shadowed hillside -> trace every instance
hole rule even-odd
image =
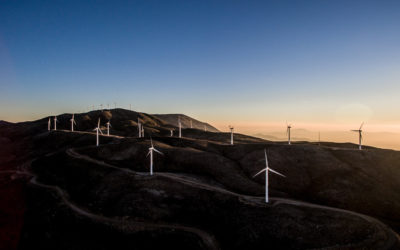
[[[20,249],[42,248],[49,249],[157,249],[163,247],[178,249],[257,249],[270,248],[299,249],[322,248],[345,249],[396,249],[400,247],[398,236],[386,224],[400,232],[400,219],[398,212],[400,208],[400,152],[369,147],[360,152],[354,144],[324,143],[320,146],[312,143],[300,142],[288,145],[239,134],[234,135],[235,145],[230,145],[230,134],[191,128],[182,129],[183,138],[171,137],[168,129],[177,128],[160,117],[118,109],[111,113],[98,111],[75,115],[77,132],[68,132],[70,115],[59,115],[58,131],[47,131],[47,119],[17,124],[1,123],[1,142],[9,147],[2,151],[0,164],[2,177],[9,182],[0,191],[14,195],[15,202],[2,203],[0,209],[11,218],[21,218],[20,222],[13,232],[18,238]],[[265,167],[264,152],[265,147],[268,151],[270,167],[284,174],[286,178],[270,174],[270,204],[264,202],[264,174],[253,178],[254,174]],[[95,147],[95,135],[92,131],[99,116],[103,121],[110,119],[113,127],[112,136],[100,136],[100,147]],[[164,155],[154,154],[154,175],[149,176],[149,159],[146,155],[151,144],[148,135],[152,135],[152,143]],[[137,138],[136,122],[138,117],[145,126],[146,138]],[[19,206],[18,211],[9,206]]]

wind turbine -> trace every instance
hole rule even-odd
[[[170,129],[170,136],[173,137],[173,134],[174,130],[172,129]]]
[[[138,119],[138,123],[137,121],[138,129],[138,136],[140,139],[142,131],[141,124],[139,118]]]
[[[192,120],[190,120],[190,125],[192,129],[193,127]]]
[[[182,135],[181,131],[182,125],[180,116],[178,116],[178,120],[179,130],[179,137],[180,139]]]
[[[205,124],[204,127],[204,131],[207,132],[207,128]]]
[[[291,124],[286,123],[287,125],[287,129],[288,141],[288,145],[291,145],[291,131],[290,131],[292,127],[291,128]]]
[[[269,175],[269,171],[270,172],[274,173],[283,177],[287,177],[286,176],[270,168],[269,167],[268,162],[266,149],[264,150],[265,154],[265,158],[266,168],[265,168],[260,171],[255,175],[252,177],[254,178],[258,175],[265,171],[265,202],[268,203],[269,201],[269,189],[268,191],[269,183],[268,179]]]
[[[140,136],[144,138],[144,134],[145,130],[144,132],[144,126],[140,126],[142,127],[142,129],[141,133],[143,134]]]
[[[56,123],[57,125],[57,118],[58,117],[54,116],[54,130],[57,130]]]
[[[231,133],[231,145],[233,145],[233,133],[234,127],[230,125],[229,124],[229,128]]]
[[[320,136],[320,132],[318,132],[318,143],[319,147],[321,143]]]
[[[362,150],[362,128],[364,124],[364,123],[363,121],[359,129],[357,130],[352,130],[350,131],[357,132],[359,133],[359,150]]]
[[[51,127],[51,119],[49,116],[48,125],[48,131],[50,131]]]
[[[96,146],[99,146],[99,131],[103,136],[103,133],[100,128],[100,118],[98,118],[98,122],[97,127],[93,130],[96,131]]]
[[[71,124],[71,129],[72,133],[74,130],[74,123],[76,126],[76,123],[74,119],[74,115],[73,113],[71,120],[70,118]]]
[[[162,155],[163,155],[163,153],[154,148],[152,141],[152,140],[150,137],[151,141],[151,148],[150,146],[149,151],[147,155],[148,157],[150,154],[150,175],[153,175],[153,152],[156,152]]]
[[[111,135],[109,133],[109,131],[110,127],[112,127],[110,121],[110,120],[106,123],[107,127],[107,136]]]

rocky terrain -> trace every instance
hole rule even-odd
[[[77,132],[69,132],[71,114],[58,115],[57,131],[47,131],[47,117],[37,121],[14,124],[0,121],[0,140],[2,147],[0,158],[1,196],[0,200],[1,242],[3,249],[117,249],[127,248],[138,249],[266,249],[400,249],[400,213],[400,152],[369,147],[360,152],[355,144],[350,144],[297,142],[292,146],[235,133],[235,145],[229,145],[230,134],[221,132],[209,125],[181,114],[183,139],[177,137],[177,115],[153,115],[117,109],[75,115]],[[264,176],[252,176],[264,167],[264,148],[268,150],[270,167],[287,176],[286,178],[270,174],[270,204],[264,202]],[[100,136],[100,147],[95,147],[95,136],[93,130],[100,116],[104,132],[106,120],[112,123],[111,136]],[[149,175],[149,159],[146,155],[151,144],[150,137],[156,148],[163,153],[154,155],[154,175]],[[145,138],[138,138],[137,118],[144,124]],[[170,136],[170,129],[175,129],[174,136]]]

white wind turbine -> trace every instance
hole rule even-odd
[[[358,130],[352,130],[350,131],[357,132],[359,133],[359,150],[362,150],[362,128],[364,124],[364,122],[363,122]]]
[[[173,134],[174,130],[172,129],[170,129],[170,136],[173,137]]]
[[[138,119],[138,123],[137,121],[138,129],[138,136],[140,139],[142,132],[141,124],[139,118]]]
[[[318,132],[318,145],[321,145],[321,141],[320,132]]]
[[[233,145],[233,133],[234,127],[230,125],[229,124],[229,128],[231,133],[231,145]]]
[[[97,127],[92,131],[96,131],[96,146],[99,146],[99,131],[103,136],[103,133],[100,128],[100,118],[98,118],[98,122]]]
[[[269,178],[269,172],[272,172],[283,177],[287,177],[286,176],[270,168],[269,167],[268,162],[266,149],[264,150],[265,154],[265,158],[266,168],[265,168],[260,171],[255,175],[254,174],[253,178],[265,171],[265,202],[268,203],[269,201],[269,188],[268,190],[269,185],[269,181],[268,176]]]
[[[140,136],[144,138],[144,134],[145,130],[144,132],[144,126],[140,126],[142,127],[142,129],[141,133],[143,134]]]
[[[112,127],[110,121],[110,120],[106,123],[107,127],[107,136],[108,136],[111,134],[109,133],[110,127]]]
[[[289,146],[291,143],[291,127],[292,129],[291,124],[285,123],[287,124],[287,128],[288,142]]]
[[[180,116],[178,116],[178,120],[179,130],[179,137],[180,139],[182,135],[181,131],[182,127],[181,119]]]
[[[48,125],[48,131],[52,130],[51,129],[51,119],[49,116]]]
[[[74,123],[76,126],[76,123],[74,119],[74,115],[73,113],[71,120],[70,118],[71,124],[71,129],[72,133],[74,130]]]
[[[153,152],[156,152],[162,155],[163,155],[163,153],[154,148],[153,143],[151,138],[150,137],[151,141],[151,148],[150,146],[149,151],[147,155],[148,157],[150,154],[150,175],[153,175]]]
[[[57,125],[57,118],[58,117],[54,116],[54,130],[57,130],[56,123]]]

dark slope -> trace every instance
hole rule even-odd
[[[101,147],[94,147],[95,135],[89,132],[47,131],[47,119],[32,122],[13,124],[0,124],[2,131],[1,140],[7,144],[8,153],[1,156],[0,166],[23,170],[33,161],[30,171],[37,177],[28,182],[26,196],[20,196],[26,203],[25,217],[20,249],[30,249],[34,247],[53,249],[120,249],[124,248],[151,249],[174,247],[178,249],[251,249],[272,248],[301,249],[332,247],[338,249],[399,249],[399,243],[396,234],[379,222],[367,216],[335,209],[337,207],[370,215],[381,219],[396,229],[400,221],[398,214],[400,201],[399,188],[400,152],[367,147],[365,151],[354,150],[357,145],[325,143],[321,146],[309,143],[296,143],[290,146],[283,143],[274,143],[248,136],[235,134],[235,146],[229,145],[230,133],[205,132],[195,129],[183,129],[184,138],[170,137],[168,131],[170,125],[159,119],[129,111],[116,109],[111,119],[116,134],[134,136],[125,138],[118,136],[100,137]],[[152,135],[153,143],[164,155],[155,155],[154,176],[148,176],[149,160],[146,156],[150,143],[149,138],[134,138],[136,131],[130,126],[124,126],[129,119],[134,123],[135,114],[145,121],[147,131],[158,129]],[[269,206],[263,204],[264,186],[264,176],[251,177],[264,167],[263,149],[268,148],[270,166],[288,177],[270,176],[270,190],[272,198]],[[91,112],[76,116],[78,124],[84,130],[91,131],[99,115],[106,119],[107,113]],[[11,182],[28,180],[18,175],[3,174]],[[60,115],[58,128],[69,123],[70,115]],[[325,207],[309,204],[302,201],[329,206]],[[2,191],[17,191],[16,187]]]
[[[55,215],[62,218],[48,220],[49,225],[41,223],[39,229],[45,231],[54,226],[49,241],[35,231],[33,235],[29,229],[33,222],[27,223],[24,239],[30,246],[45,242],[49,246],[55,246],[59,249],[69,249],[72,238],[78,245],[80,241],[75,236],[63,233],[66,228],[70,231],[76,230],[76,223],[83,223],[86,229],[93,223],[100,223],[98,227],[92,225],[94,231],[101,235],[105,234],[102,228],[111,217],[116,224],[125,224],[114,238],[119,239],[124,235],[135,240],[129,243],[126,238],[122,238],[125,247],[134,247],[138,249],[165,247],[203,249],[259,249],[268,246],[272,248],[299,249],[317,248],[334,246],[340,248],[361,248],[365,246],[384,249],[398,246],[398,240],[392,232],[368,218],[323,208],[310,207],[305,204],[293,205],[284,201],[274,202],[269,206],[264,205],[262,198],[240,195],[241,192],[262,192],[263,186],[258,186],[241,171],[237,163],[223,156],[231,152],[234,147],[212,143],[196,145],[196,141],[181,139],[181,148],[158,142],[158,138],[154,138],[155,146],[165,153],[165,159],[159,157],[155,158],[157,171],[154,176],[148,176],[144,156],[149,144],[149,140],[124,139],[119,143],[106,144],[98,148],[84,145],[76,135],[70,134],[74,139],[69,148],[56,154],[41,158],[33,163],[32,171],[39,176],[38,181],[47,185],[59,187],[64,192],[59,194],[68,208],[71,203],[84,210],[68,216]],[[182,237],[188,245],[182,245],[182,241],[165,242],[166,233],[155,229],[154,224],[173,231],[172,239]],[[100,239],[91,246],[107,245],[110,238]],[[139,240],[138,231],[143,233],[151,241],[146,243]],[[177,158],[183,158],[190,161],[185,163],[168,164]],[[199,152],[202,163],[187,152]],[[88,220],[87,224],[82,220],[75,221],[85,213]],[[56,205],[50,205],[53,211],[64,211]],[[74,222],[66,223],[64,219],[72,217]],[[114,233],[118,225],[113,224],[110,230]],[[211,242],[207,247],[205,241],[209,238]],[[103,161],[109,158],[113,165]],[[181,155],[174,158],[173,151]],[[44,198],[46,202],[51,202],[52,198]],[[87,237],[94,237],[91,230]],[[33,206],[35,211],[41,208]],[[190,168],[193,163],[197,165]]]

